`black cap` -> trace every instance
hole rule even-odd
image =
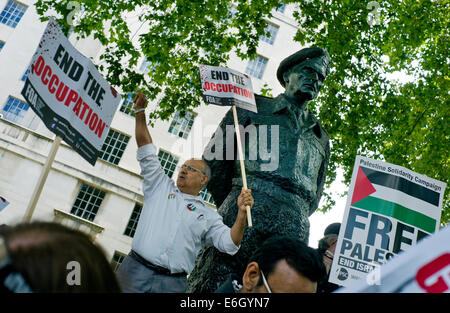
[[[324,236],[331,235],[329,234],[334,234],[339,235],[339,234],[341,223],[333,223],[329,225],[328,225],[325,230],[324,232]]]
[[[277,77],[279,81],[284,88],[285,82],[283,76],[285,72],[296,65],[301,63],[309,59],[320,58],[317,62],[313,62],[312,66],[325,77],[328,75],[330,67],[330,57],[326,49],[316,47],[302,49],[284,59],[280,64],[277,71]]]

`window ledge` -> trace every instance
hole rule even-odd
[[[66,226],[68,226],[74,229],[80,230],[86,232],[90,235],[96,236],[104,231],[104,227],[72,214],[55,208],[54,211],[55,221]]]

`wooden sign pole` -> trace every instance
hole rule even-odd
[[[38,201],[44,185],[55,157],[58,149],[61,143],[62,138],[57,135],[53,143],[49,154],[46,162],[41,172],[41,174],[34,190],[28,206],[25,214],[23,218],[23,222],[30,222],[35,208]]]
[[[232,107],[234,119],[236,136],[237,138],[237,143],[240,162],[241,172],[242,176],[243,186],[245,190],[249,188],[247,188],[247,183],[245,170],[243,153],[240,133],[238,120],[236,107],[234,104]],[[247,218],[248,226],[252,228],[252,221],[250,207],[246,206]]]

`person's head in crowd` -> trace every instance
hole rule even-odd
[[[81,232],[56,223],[44,222],[33,222],[20,224],[3,228],[0,234],[0,257],[0,290],[4,292],[72,293],[95,292],[103,293],[108,292],[120,292],[119,284],[102,248],[93,243],[89,236]]]
[[[209,167],[205,161],[197,159],[190,159],[185,162],[181,167],[177,179],[177,187],[184,193],[194,195],[198,195],[203,188],[207,183],[211,175],[211,171]]]
[[[246,293],[264,293],[268,292],[277,293],[315,293],[318,281],[325,275],[325,269],[315,250],[307,246],[306,244],[295,238],[287,236],[277,236],[268,239],[254,253],[250,259],[242,279],[242,288],[239,292]]]
[[[333,223],[328,225],[324,232],[324,237],[319,240],[317,251],[321,260],[325,266],[326,270],[326,277],[323,281],[319,282],[318,292],[330,292],[338,288],[339,286],[328,282],[328,278],[331,267],[333,260],[339,233],[340,229],[341,223]]]
[[[317,252],[318,250],[319,256],[323,261],[326,267],[327,273],[328,275],[334,256],[335,250],[340,229],[341,223],[333,223],[328,225],[324,232],[324,237],[319,240]]]

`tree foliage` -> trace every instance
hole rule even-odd
[[[299,1],[285,0],[284,3],[295,3],[297,8],[294,15],[300,26],[295,38],[302,45],[326,47],[332,59],[332,70],[325,82],[319,98],[309,105],[330,135],[332,147],[327,184],[335,180],[337,167],[344,168],[344,183],[349,183],[356,154],[397,164],[447,183],[449,176],[449,118],[450,114],[449,97],[449,2],[445,0],[399,0],[379,1],[321,0]],[[224,65],[233,50],[241,58],[255,58],[260,36],[266,25],[265,18],[271,17],[271,10],[281,5],[278,0],[226,1],[166,0],[148,1],[140,0],[94,1],[83,1],[83,13],[73,32],[83,36],[94,35],[106,48],[99,66],[111,84],[121,87],[124,92],[134,92],[137,85],[153,99],[159,99],[159,108],[150,114],[150,119],[167,119],[177,110],[183,111],[198,106],[201,101],[200,81],[197,64]],[[73,9],[65,0],[37,0],[37,11],[44,18],[57,11],[59,24],[67,31],[71,26],[67,18]],[[450,202],[447,188],[441,222],[446,224],[450,219]],[[135,70],[137,63],[144,55],[151,64],[146,75]],[[136,30],[129,24],[130,16],[136,18],[145,29],[135,42]],[[391,73],[397,73],[408,81],[392,80]],[[332,203],[328,195],[328,201],[321,209],[327,211]]]

